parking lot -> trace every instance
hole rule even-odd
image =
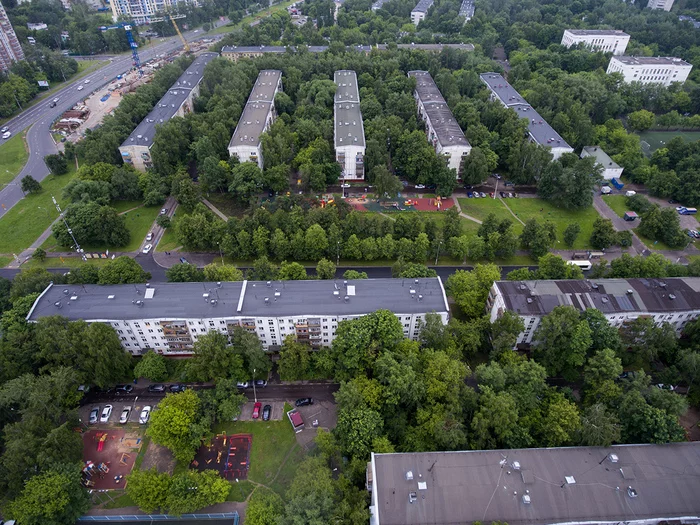
[[[89,404],[80,407],[79,412],[79,417],[82,423],[91,427],[100,428],[109,425],[118,425],[122,411],[126,407],[132,407],[127,423],[138,424],[139,420],[139,415],[143,407],[148,405],[154,408],[155,403],[150,401],[140,402],[137,400],[125,400],[123,401],[111,401]],[[98,407],[99,409],[98,413],[101,415],[103,408],[107,405],[113,406],[111,415],[106,423],[89,424],[89,415],[93,408]]]
[[[260,401],[262,405],[259,419],[262,420],[263,409],[265,405],[269,405],[272,407],[270,420],[282,420],[284,416],[284,401]],[[241,421],[249,421],[253,420],[252,416],[254,408],[254,401],[248,401],[242,406],[241,413],[238,419]]]
[[[304,429],[296,434],[296,438],[299,445],[307,449],[311,448],[317,433],[318,428],[329,430],[335,428],[337,421],[337,407],[334,402],[314,399],[314,404],[295,408],[301,414],[304,421]],[[290,404],[294,406],[293,400]],[[313,424],[317,421],[317,425]]]

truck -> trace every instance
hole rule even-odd
[[[618,190],[621,190],[624,186],[624,184],[622,182],[615,178],[612,178],[610,181],[613,186]]]

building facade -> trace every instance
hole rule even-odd
[[[364,180],[365,176],[364,164],[365,146],[365,139],[363,121],[360,106],[359,88],[357,82],[357,77],[355,71],[339,70],[334,73],[334,78],[337,88],[334,98],[334,141],[336,160],[341,165],[341,180]]]
[[[605,180],[610,180],[613,178],[620,178],[624,169],[616,163],[598,146],[588,146],[583,148],[580,157],[583,158],[591,156],[596,158],[596,165],[602,166],[602,175]]]
[[[527,119],[529,138],[533,142],[549,149],[555,161],[565,153],[573,152],[573,148],[569,146],[566,142],[512,86],[499,73],[484,73],[480,75],[482,81],[489,89],[491,93],[491,100],[497,100],[504,106],[509,108],[518,113],[519,117]]]
[[[132,20],[139,25],[148,23],[150,18],[171,10],[177,12],[178,6],[189,5],[198,6],[198,0],[112,0],[109,2],[112,12],[112,19],[116,22],[121,16],[128,20]]]
[[[255,162],[261,170],[264,166],[261,143],[261,135],[270,128],[276,118],[274,100],[277,93],[282,90],[282,72],[278,70],[264,70],[260,71],[235,130],[228,147],[230,157],[236,156],[240,162]]]
[[[434,0],[419,0],[418,4],[413,9],[410,14],[412,23],[416,26],[423,20],[424,20],[430,7],[432,7]]]
[[[660,10],[669,11],[673,8],[674,0],[649,0],[647,6],[649,8],[655,10]]]
[[[686,81],[692,69],[692,65],[679,58],[669,57],[653,57],[613,56],[607,69],[607,74],[616,73],[621,73],[626,83],[638,82],[645,84],[658,84],[669,86],[676,81],[682,83]]]
[[[487,300],[487,311],[492,322],[501,317],[505,311],[516,312],[523,320],[525,328],[518,337],[517,344],[530,344],[542,318],[558,306],[572,306],[581,311],[591,308],[600,310],[611,325],[620,328],[626,323],[642,317],[651,318],[657,326],[669,322],[679,334],[687,323],[700,317],[700,277],[661,279],[606,279],[546,281],[496,281],[492,287]]]
[[[416,87],[414,93],[417,105],[419,117],[424,121],[428,140],[438,153],[446,158],[448,167],[455,170],[457,177],[461,175],[464,160],[471,151],[471,147],[450,109],[430,74],[426,71],[409,71],[408,76],[416,79]]]
[[[436,312],[446,324],[450,314],[444,287],[439,278],[420,279],[374,279],[351,281],[299,281],[196,283],[160,283],[152,285],[49,285],[34,304],[27,317],[32,322],[49,315],[61,315],[70,319],[104,323],[113,327],[126,350],[137,356],[150,349],[165,355],[188,355],[199,337],[211,331],[231,334],[235,328],[241,327],[257,335],[266,350],[275,350],[288,335],[315,348],[330,345],[335,337],[338,323],[363,316],[381,309],[391,310],[401,322],[405,338],[417,339],[426,313]]]
[[[164,123],[176,116],[182,116],[193,111],[193,102],[199,93],[199,86],[203,77],[205,66],[219,54],[211,52],[202,54],[196,58],[145,118],[122,144],[119,148],[124,163],[132,166],[136,169],[143,172],[152,165],[152,161],[150,152],[156,132],[156,126]]]
[[[462,0],[460,7],[459,13],[458,15],[465,18],[465,23],[469,21],[474,16],[475,8],[475,0]]]
[[[608,447],[572,447],[377,454],[372,452],[366,473],[366,486],[371,495],[369,525],[449,525],[477,523],[506,523],[516,525],[625,525],[697,524],[700,519],[700,442],[663,444],[619,445]]]
[[[8,71],[13,63],[23,60],[25,57],[22,48],[13,28],[8,16],[2,4],[0,2],[0,71]]]
[[[610,52],[614,55],[624,55],[631,36],[619,30],[592,30],[568,29],[564,31],[561,44],[568,48],[574,45],[583,44],[587,47],[595,51]]]

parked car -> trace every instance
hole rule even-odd
[[[695,230],[687,230],[687,233],[689,237],[694,238],[700,238],[697,236],[699,236],[698,232]]]
[[[1,128],[0,131],[1,132],[3,133],[9,131],[9,128],[6,126],[5,126]]]
[[[144,424],[148,423],[150,416],[151,410],[151,406],[144,406],[140,414],[139,418],[139,422],[140,424]]]
[[[505,192],[501,191],[500,194],[501,198],[505,198],[506,196]]]
[[[86,79],[84,82],[85,85],[86,83],[86,85],[90,83],[91,81],[90,79]]]
[[[476,192],[473,193],[473,197],[475,198],[479,198],[480,196],[479,192],[474,191]]]
[[[663,390],[674,391],[676,390],[676,387],[672,385],[664,384],[656,384],[655,386],[658,388]]]
[[[108,404],[103,407],[101,415],[100,420],[101,423],[106,423],[108,422],[112,412],[113,408],[113,406]]]
[[[473,198],[473,194],[470,190],[468,193],[467,191],[467,197],[469,198]]]
[[[187,389],[186,385],[182,384],[174,384],[169,387],[170,392],[174,393],[178,393],[183,392]]]
[[[160,215],[165,215],[168,211],[168,209],[164,208],[162,210],[161,208]]]
[[[180,257],[180,262],[184,264],[188,264],[188,262],[185,257]]]
[[[406,187],[408,187],[409,183],[406,181],[401,181],[403,186]]]
[[[244,389],[249,388],[249,383],[247,382],[237,382],[237,385],[236,385],[238,389]]]
[[[509,198],[513,198],[513,193],[508,192],[510,193],[507,194]]]
[[[266,387],[268,383],[267,382],[266,380],[255,380],[254,383],[257,389],[258,388],[262,388]]]
[[[98,406],[92,409],[89,416],[89,424],[96,424],[98,421],[98,419],[100,411],[100,407]]]
[[[490,198],[494,198],[494,192],[490,192],[489,195]]]
[[[123,424],[129,423],[128,422],[132,408],[129,406],[125,407],[124,407],[121,413],[120,419],[118,423]]]
[[[143,254],[148,254],[152,248],[152,243],[151,245],[150,243],[145,245],[142,251]]]
[[[352,186],[348,183],[343,183],[342,185],[341,183],[341,188],[349,188]]]
[[[260,411],[262,406],[261,402],[255,402],[253,411],[252,416],[253,419],[258,419],[260,416]]]
[[[146,237],[146,241],[149,242],[153,239],[153,233],[151,232],[149,232]]]
[[[669,199],[668,202],[670,204],[677,204],[678,202],[677,200],[673,199]]]
[[[417,189],[425,189],[425,185],[421,184],[416,184],[415,187]]]
[[[127,384],[119,384],[121,385],[116,385],[114,389],[115,390],[115,394],[127,394],[132,392],[133,390],[133,385]]]
[[[164,384],[153,384],[148,387],[148,392],[153,393],[160,393],[165,392],[166,388]]]
[[[481,198],[486,198],[486,196],[485,192],[481,192],[480,195]]]
[[[295,405],[295,406],[299,407],[303,406],[312,405],[314,403],[312,398],[301,398],[296,400]]]
[[[270,419],[272,407],[268,404],[263,407],[263,421],[267,421]]]

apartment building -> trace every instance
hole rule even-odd
[[[205,67],[212,60],[217,57],[218,53],[208,52],[198,56],[161,99],[141,123],[134,130],[119,148],[124,163],[132,166],[136,169],[143,172],[152,165],[150,150],[153,144],[157,126],[166,122],[176,116],[182,116],[193,111],[193,102],[199,93],[199,86],[203,77]]]
[[[419,0],[419,1],[410,14],[412,23],[416,26],[423,20],[424,20],[430,7],[432,7],[434,0]]]
[[[372,454],[366,470],[366,486],[371,495],[369,525],[446,525],[480,523],[506,523],[514,525],[591,525],[595,524],[622,525],[698,524],[700,518],[700,442],[664,444],[619,445],[608,447],[577,447]]]
[[[0,71],[8,71],[13,63],[23,60],[25,57],[22,48],[7,14],[0,2]]]
[[[341,166],[341,180],[364,180],[365,174],[364,165],[365,141],[363,121],[360,106],[359,90],[356,73],[348,70],[339,70],[334,73],[334,81],[337,87],[334,99],[334,141],[336,160]]]
[[[466,24],[474,15],[475,9],[475,0],[462,0],[458,16],[463,17]]]
[[[448,167],[455,170],[457,177],[461,174],[464,159],[471,151],[471,146],[465,136],[429,72],[425,71],[409,71],[408,76],[416,79],[416,87],[414,93],[417,105],[419,117],[425,122],[427,138],[438,154],[445,156]]]
[[[276,118],[276,113],[274,103],[275,95],[282,90],[282,72],[278,70],[261,70],[259,74],[235,130],[228,147],[229,155],[238,157],[241,162],[255,162],[261,170],[264,166],[261,143],[261,134],[268,130]]]
[[[610,52],[614,55],[624,55],[631,36],[619,30],[597,30],[568,29],[564,31],[561,44],[568,48],[574,45],[582,44],[594,51]]]
[[[646,57],[624,56],[612,56],[607,70],[607,74],[618,72],[622,74],[626,83],[638,82],[645,84],[658,84],[669,86],[676,81],[682,83],[686,81],[692,69],[693,65],[679,58],[671,57]]]
[[[624,169],[611,159],[605,151],[599,146],[588,146],[583,148],[580,157],[583,158],[591,156],[596,158],[596,164],[602,167],[602,175],[605,180],[610,180],[613,178],[620,178]]]
[[[487,311],[492,323],[508,310],[517,313],[523,319],[525,330],[518,336],[517,344],[530,344],[542,318],[558,306],[572,306],[581,311],[592,308],[600,310],[612,326],[617,327],[641,317],[651,318],[657,325],[669,322],[679,334],[684,326],[700,316],[700,277],[653,279],[610,279],[519,281],[498,281],[493,284],[487,300]]]
[[[660,10],[669,11],[673,8],[674,0],[649,0],[647,6],[649,8],[653,10]]]
[[[138,25],[149,23],[149,18],[154,17],[168,11],[176,11],[183,6],[194,6],[198,8],[199,4],[197,0],[111,0],[109,3],[111,7],[113,21],[115,22],[122,17],[127,20],[132,20]]]
[[[573,148],[569,146],[566,142],[512,86],[499,73],[484,73],[479,76],[491,92],[491,100],[497,100],[504,106],[516,111],[520,118],[528,119],[528,131],[530,140],[549,149],[555,160],[565,153],[573,152]]]
[[[35,302],[27,317],[27,321],[34,322],[45,316],[60,315],[72,320],[104,323],[114,327],[126,351],[139,355],[150,349],[165,355],[189,355],[198,338],[212,330],[230,335],[236,327],[242,327],[258,336],[266,350],[275,350],[288,335],[315,348],[331,345],[339,323],[383,309],[391,310],[401,322],[405,338],[417,339],[426,313],[436,312],[446,324],[449,316],[449,308],[442,281],[438,278],[419,279],[377,279],[357,280],[261,281],[186,283],[161,283],[150,285],[49,285]]]

